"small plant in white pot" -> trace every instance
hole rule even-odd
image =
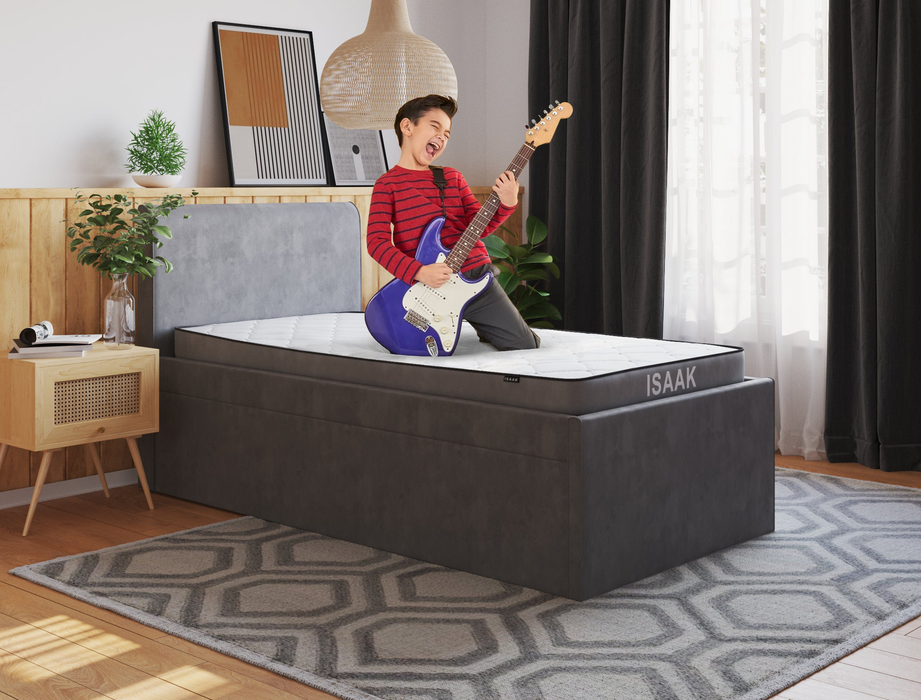
[[[131,132],[132,140],[126,148],[129,156],[126,166],[137,184],[144,187],[173,187],[180,181],[186,162],[186,150],[176,132],[175,123],[167,120],[161,111],[153,110],[140,126],[137,133]]]

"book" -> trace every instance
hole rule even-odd
[[[83,344],[55,344],[29,345],[15,338],[13,341],[14,346],[9,352],[16,352],[23,355],[36,356],[43,356],[50,353],[57,353],[61,352],[78,353],[91,349],[90,346]]]
[[[76,346],[76,349],[53,348],[53,352],[35,353],[27,353],[21,352],[14,348],[9,352],[7,357],[12,360],[21,359],[28,359],[28,360],[76,358],[82,357],[87,353],[92,351],[92,349],[84,346]]]
[[[48,337],[35,340],[29,347],[43,346],[48,345],[79,345],[88,346],[102,338],[101,334],[77,334],[75,335],[49,335]]]

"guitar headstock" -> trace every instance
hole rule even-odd
[[[525,142],[534,148],[550,142],[560,121],[569,118],[572,113],[572,106],[567,102],[556,101],[555,104],[548,105],[548,109],[544,110],[543,115],[531,120],[531,124],[526,126]]]

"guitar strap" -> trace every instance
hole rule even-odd
[[[434,182],[440,193],[443,215],[446,219],[445,196],[445,192],[447,181],[445,177],[443,168],[439,166],[429,166],[433,173]]]

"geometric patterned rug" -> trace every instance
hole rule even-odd
[[[248,517],[13,570],[22,577],[345,698],[384,698],[388,700],[608,700],[763,699],[921,614],[921,494],[919,490],[778,469],[776,481],[776,532],[581,603]]]

